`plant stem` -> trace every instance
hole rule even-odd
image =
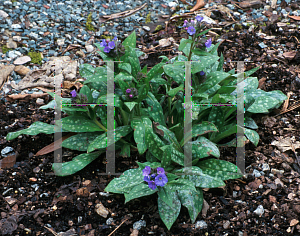
[[[189,54],[188,59],[188,61],[191,61],[192,51],[194,49],[195,43],[195,37],[197,32],[196,31],[192,38],[192,42],[193,41],[191,45]]]
[[[95,118],[93,121],[103,130],[106,132],[107,132],[107,129]]]

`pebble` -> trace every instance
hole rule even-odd
[[[8,156],[9,153],[10,155],[11,151],[12,153],[14,149],[11,147],[8,146],[6,147],[5,148],[1,150],[1,156],[4,157]]]
[[[136,222],[133,224],[133,229],[140,230],[142,226],[143,227],[146,227],[146,221],[144,220],[140,220]]]
[[[197,228],[202,229],[208,228],[206,227],[208,226],[207,223],[203,220],[199,221],[197,221],[195,225],[196,230]]]
[[[262,205],[259,205],[255,211],[253,212],[257,215],[262,216],[264,212],[264,209]]]
[[[262,175],[261,174],[258,170],[254,169],[252,174],[257,178],[258,178]]]

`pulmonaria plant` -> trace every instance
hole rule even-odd
[[[213,45],[212,39],[201,40],[200,36],[205,35],[210,29],[202,31],[205,27],[202,17],[198,15],[195,20],[185,22],[183,27],[190,34],[189,39],[181,39],[178,50],[184,52],[170,60],[162,55],[162,61],[149,70],[140,66],[139,57],[144,54],[136,48],[136,36],[135,31],[120,44],[115,37],[113,41],[105,40],[97,44],[98,52],[104,61],[118,61],[114,66],[114,71],[110,66],[94,67],[86,63],[80,67],[80,75],[85,79],[79,93],[71,91],[72,98],[62,98],[63,110],[68,116],[61,119],[62,132],[73,132],[72,136],[65,139],[62,143],[62,147],[85,152],[68,161],[52,165],[55,174],[61,176],[71,175],[82,169],[106,151],[108,140],[108,122],[107,113],[108,97],[114,98],[115,113],[114,118],[115,123],[114,136],[115,150],[121,150],[120,155],[129,157],[132,149],[141,155],[146,153],[146,163],[137,162],[138,168],[126,170],[119,178],[114,178],[105,189],[106,192],[124,194],[126,202],[141,197],[157,193],[159,215],[169,230],[180,213],[181,205],[187,208],[193,224],[202,208],[203,200],[203,188],[216,188],[225,185],[224,181],[241,177],[242,173],[236,165],[220,159],[219,145],[222,140],[236,134],[238,128],[243,128],[246,137],[257,146],[259,135],[254,131],[257,127],[251,116],[254,113],[265,113],[281,104],[287,98],[281,91],[266,92],[258,89],[258,78],[250,77],[258,68],[236,75],[234,70],[227,72],[223,71],[224,57],[218,56],[217,49],[220,43]],[[191,62],[192,92],[193,96],[192,119],[192,132],[184,134],[184,106],[185,66],[185,62]],[[54,134],[54,125],[36,122],[28,128],[8,134],[6,138],[10,140],[22,134],[36,135],[40,133]],[[242,74],[245,85],[244,89],[245,127],[237,126],[236,121],[237,87],[242,82],[237,80]],[[114,76],[114,94],[107,93],[108,89],[108,73]],[[186,148],[190,149],[192,159],[186,160],[184,155]],[[54,108],[56,104],[54,100],[40,109]],[[93,105],[75,106],[74,101]],[[210,104],[226,104],[226,106],[214,106]],[[226,145],[237,145],[233,141]],[[55,93],[49,93],[55,99]],[[203,106],[196,106],[199,102]]]

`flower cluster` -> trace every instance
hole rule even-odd
[[[150,189],[154,190],[159,186],[163,187],[168,181],[167,177],[165,173],[164,168],[160,167],[153,169],[149,166],[146,166],[143,170],[143,174],[144,178],[143,180],[147,182]]]
[[[103,51],[106,53],[107,53],[111,52],[109,51],[115,48],[116,47],[117,37],[114,37],[113,41],[110,41],[110,39],[106,39],[106,41],[104,38],[100,44],[101,47],[104,47]]]
[[[82,94],[77,94],[76,90],[74,88],[74,90],[70,92],[72,96],[72,103],[75,104],[81,104],[88,103],[88,99],[86,95]]]
[[[192,20],[190,22],[187,20],[184,21],[183,27],[185,27],[185,28],[190,35],[194,35],[196,33],[196,29],[200,27],[200,24],[203,19],[203,17],[199,15],[196,16],[196,21]]]
[[[200,25],[203,19],[203,17],[199,15],[198,15],[194,18],[197,20],[191,20],[190,22],[187,20],[185,20],[183,26],[191,36],[195,34],[197,30],[201,29],[201,27]],[[212,39],[210,37],[205,43],[206,48],[208,48],[210,47],[212,43]]]
[[[129,88],[126,90],[126,94],[129,98],[133,98],[137,96],[138,94],[138,92],[136,88]]]

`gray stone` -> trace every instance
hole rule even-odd
[[[19,24],[13,24],[12,23],[11,28],[16,29],[20,29],[23,27]]]
[[[86,45],[85,47],[87,52],[89,53],[93,51],[94,49],[95,48],[91,45]]]
[[[22,55],[20,52],[16,51],[9,51],[8,53],[8,57],[12,59],[13,59],[17,57]]]
[[[143,227],[146,227],[146,221],[144,220],[140,220],[136,222],[133,224],[133,229],[140,230],[142,226]]]
[[[199,221],[197,221],[195,225],[195,229],[200,228],[198,229],[203,229],[207,228],[207,223],[203,220]]]
[[[1,10],[0,11],[0,17],[4,18],[8,17],[8,15],[5,11]]]
[[[4,156],[12,152],[13,152],[14,149],[11,147],[8,146],[6,147],[5,148],[1,150],[1,155]]]
[[[262,205],[259,205],[255,211],[253,212],[257,215],[262,216],[264,212],[264,209]]]
[[[151,30],[150,27],[146,26],[141,27],[146,31],[149,32]]]
[[[10,38],[6,44],[7,48],[9,48],[13,49],[17,48],[17,43],[15,42]]]

